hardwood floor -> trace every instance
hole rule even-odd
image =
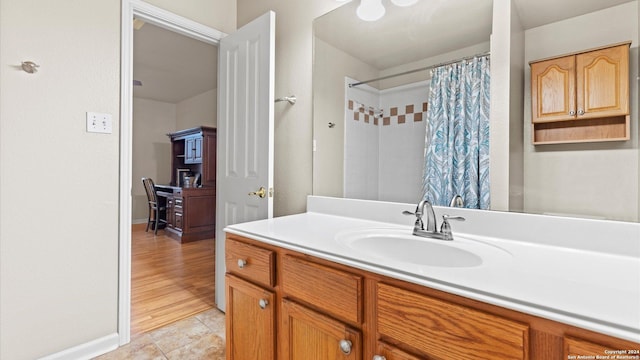
[[[145,233],[146,224],[134,224],[132,228],[131,330],[132,335],[144,333],[215,307],[214,293],[215,253],[215,239],[209,239],[183,244],[164,235],[164,230],[159,230],[156,237],[151,230]]]

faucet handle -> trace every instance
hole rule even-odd
[[[416,216],[416,220],[414,226],[414,230],[424,230],[424,224],[422,218],[422,214],[418,209],[414,212],[406,211],[406,210],[401,213],[404,215],[412,215]]]
[[[446,214],[444,215],[443,216],[443,221],[453,220],[460,221],[465,221],[466,219],[464,217],[460,216],[451,216]]]
[[[443,215],[443,220],[440,231],[444,236],[444,240],[453,240],[453,238],[450,223],[449,225],[449,220],[464,221],[465,221],[465,218],[460,216],[454,216],[446,215],[447,214]]]

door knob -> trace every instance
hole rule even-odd
[[[264,187],[260,187],[258,191],[248,193],[248,195],[255,195],[261,198],[264,198],[266,195],[266,190]]]

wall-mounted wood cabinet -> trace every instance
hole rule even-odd
[[[629,115],[629,42],[554,58],[530,62],[531,70],[532,136],[535,144],[628,140],[630,136],[629,131],[630,120]]]
[[[227,235],[226,243],[227,289],[227,360],[277,359],[283,360],[334,359],[412,360],[423,359],[509,359],[536,360],[581,358],[605,358],[613,350],[638,351],[640,344],[608,336],[561,323],[343,265],[239,236]]]

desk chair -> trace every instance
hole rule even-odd
[[[144,185],[148,200],[148,205],[149,209],[147,226],[145,231],[148,232],[149,228],[152,222],[154,225],[154,235],[157,235],[158,228],[160,223],[164,223],[166,226],[166,219],[161,219],[159,215],[167,209],[159,204],[154,182],[151,178],[142,178],[143,185]]]

